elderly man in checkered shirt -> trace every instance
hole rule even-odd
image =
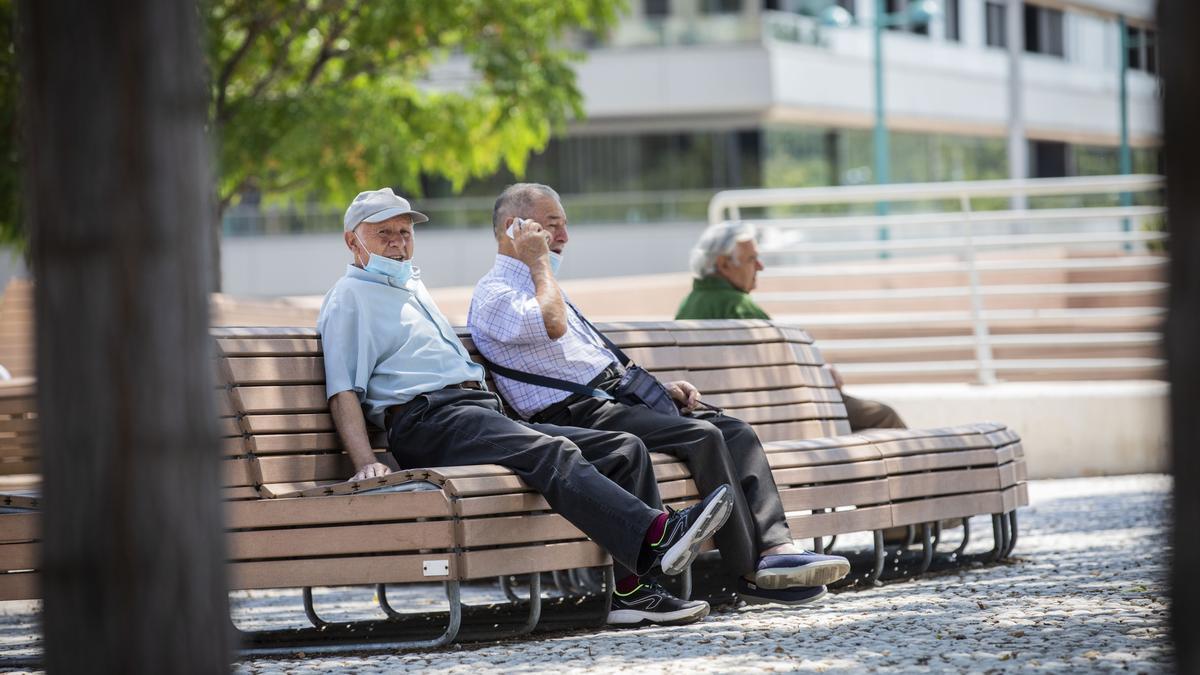
[[[749,603],[805,604],[824,596],[825,585],[846,576],[850,566],[844,557],[807,553],[794,545],[762,445],[749,424],[713,411],[696,412],[701,394],[687,381],[664,383],[682,414],[662,413],[645,405],[617,402],[611,395],[624,371],[622,365],[597,332],[568,300],[554,278],[568,240],[567,218],[557,193],[546,185],[526,183],[509,186],[495,201],[492,230],[499,245],[494,267],[477,283],[467,318],[473,339],[482,356],[508,373],[504,377],[493,370],[497,386],[512,408],[531,422],[629,432],[642,439],[649,450],[671,454],[686,462],[702,494],[722,484],[732,485],[734,511],[715,539],[727,570],[736,575],[739,595]],[[590,393],[549,386],[548,378],[587,387]]]

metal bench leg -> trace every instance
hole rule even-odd
[[[541,578],[540,574],[535,573],[530,575],[529,592],[529,608],[525,622],[519,627],[511,631],[499,631],[492,633],[470,634],[470,639],[504,639],[529,634],[537,627],[541,613]]]
[[[818,553],[823,552],[824,548],[823,539],[822,537],[813,537],[813,551]]]
[[[603,587],[599,595],[603,601],[598,604],[599,610],[597,613],[597,625],[602,627],[607,625],[607,618],[611,608],[611,598],[612,594],[615,589],[615,575],[611,565],[604,568],[604,578]]]
[[[884,568],[886,556],[886,549],[884,545],[883,530],[876,530],[873,532],[874,546],[874,557],[875,557],[873,570],[866,580],[871,585],[877,585]]]
[[[916,531],[914,525],[907,525],[906,528],[906,537],[905,542],[902,548],[906,549],[914,544],[916,539]]]
[[[1007,558],[1011,555],[1016,545],[1018,534],[1017,510],[1014,509],[1013,511],[1009,513],[1010,525],[1010,534],[1009,545],[1003,556]]]
[[[933,523],[933,548],[935,553],[942,537],[942,525],[941,521]]]
[[[964,517],[962,521],[963,523],[963,538],[960,544],[951,554],[956,558],[960,557],[964,552],[970,540],[970,522],[969,517]]]
[[[693,579],[691,566],[690,565],[679,575],[681,587],[679,598],[683,600],[689,600],[692,592],[692,583]]]
[[[330,623],[320,618],[315,609],[313,602],[312,587],[303,587],[302,592],[305,614],[314,627],[319,628],[325,628]]]
[[[932,562],[934,547],[931,537],[931,532],[932,528],[930,523],[923,523],[921,527],[922,547],[922,562],[917,574],[922,574],[927,572]]]
[[[567,597],[576,594],[574,589],[572,588],[566,575],[562,571],[556,570],[551,573],[553,582],[556,590],[561,597]]]
[[[988,562],[994,562],[998,561],[1003,552],[1006,537],[1004,536],[1001,522],[1003,518],[1000,514],[992,514],[993,542],[993,548],[985,556]]]
[[[511,602],[519,602],[519,598],[513,590],[512,585],[515,579],[509,575],[505,575],[498,577],[498,581],[500,588],[506,597]]]
[[[815,552],[829,554],[832,550],[835,544],[837,539],[837,535],[832,535],[828,544],[825,546],[823,552],[821,549]]]
[[[1002,539],[1002,547],[998,559],[1004,559],[1007,555],[1010,548],[1011,535],[1010,530],[1010,522],[1007,514],[1001,514],[1000,519]]]

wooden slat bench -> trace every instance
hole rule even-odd
[[[506,469],[492,465],[411,470],[355,483],[344,481],[354,471],[340,447],[327,405],[319,335],[311,328],[214,328],[218,356],[219,404],[232,587],[243,589],[445,581],[454,592],[461,581],[503,576],[608,565],[608,557]],[[665,380],[688,378],[704,392],[706,400],[751,423],[763,439],[794,537],[815,539],[860,531],[876,532],[878,576],[882,529],[898,526],[922,526],[928,559],[934,552],[927,533],[944,519],[994,515],[995,558],[1012,550],[1016,508],[1026,503],[1024,462],[1018,437],[1004,426],[993,423],[932,430],[885,430],[850,435],[844,406],[816,346],[804,331],[763,321],[612,323],[601,328],[634,359]],[[0,600],[35,597],[36,497],[26,496],[25,511],[0,514],[0,584]],[[653,456],[663,501],[682,506],[698,497],[686,465],[668,456]],[[380,430],[370,436],[380,460],[395,467]],[[306,593],[306,608],[315,626],[324,625]],[[536,601],[531,602],[528,630],[536,623]],[[454,639],[454,619],[439,643]],[[468,336],[459,332],[468,348],[474,349]]]

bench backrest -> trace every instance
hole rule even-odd
[[[0,297],[0,365],[4,366],[14,378],[33,376],[35,371],[33,289],[32,282],[24,279],[12,279]]]
[[[808,334],[796,329],[774,326],[764,321],[715,321],[707,322],[645,322],[604,324],[599,327],[634,360],[663,380],[690,379],[706,394],[704,399],[753,424],[763,440],[824,437],[850,432],[839,394]],[[325,397],[323,360],[318,332],[304,328],[214,328],[227,410],[241,431],[241,448],[266,496],[286,495],[345,480],[354,472],[338,441]],[[381,461],[393,466],[382,430],[375,429],[371,439]],[[476,353],[466,329],[459,329],[460,337],[472,355]]]

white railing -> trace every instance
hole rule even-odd
[[[709,203],[708,221],[745,220],[759,225],[764,282],[776,288],[754,294],[777,317],[836,334],[820,342],[832,359],[847,358],[838,368],[852,380],[880,381],[968,374],[985,384],[1005,376],[1028,377],[1040,370],[1067,377],[1154,372],[1163,365],[1155,323],[1163,313],[1166,234],[1159,176],[1135,175],[814,188],[733,190],[717,193]],[[912,355],[960,354],[969,349],[972,357],[913,360]],[[837,278],[855,282],[852,288],[829,288]],[[1013,358],[995,358],[997,348],[1013,354]],[[923,334],[890,335],[902,329]]]

